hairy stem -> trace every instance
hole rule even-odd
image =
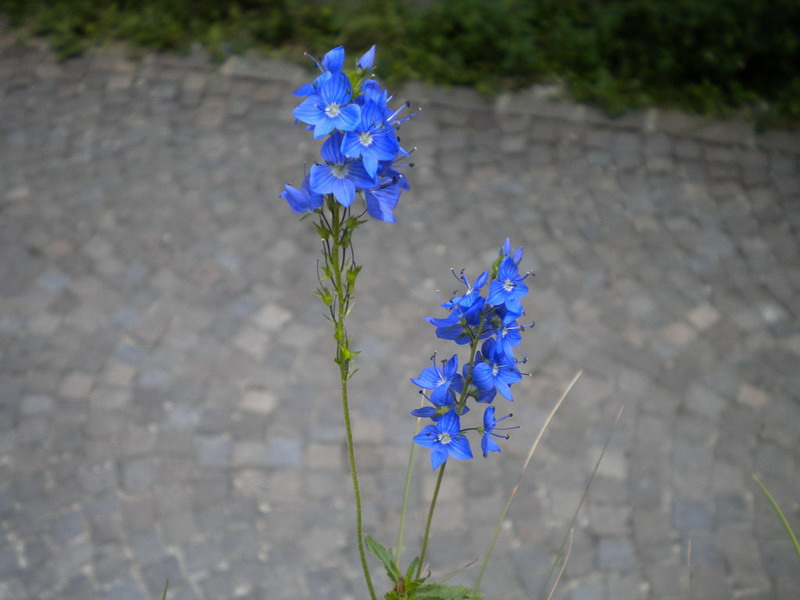
[[[350,368],[352,357],[345,325],[345,320],[350,308],[350,302],[352,298],[352,282],[342,275],[350,261],[355,268],[352,255],[348,256],[350,232],[347,231],[347,210],[342,216],[340,206],[335,202],[330,202],[331,216],[330,227],[332,243],[323,250],[327,265],[330,269],[335,291],[335,303],[331,306],[334,325],[334,337],[337,343],[336,362],[339,366],[342,406],[345,425],[347,449],[356,507],[356,532],[358,549],[365,580],[371,600],[377,600],[369,571],[364,543],[362,516],[362,507],[358,473],[356,464],[349,406],[347,381],[351,375]]]

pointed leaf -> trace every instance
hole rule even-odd
[[[405,577],[407,584],[414,581],[414,573],[416,572],[419,561],[419,557],[417,555],[411,562],[406,572]]]
[[[382,563],[386,570],[386,572],[393,584],[401,575],[393,556],[392,550],[384,547],[377,542],[370,536],[365,536],[365,543],[369,551]]]

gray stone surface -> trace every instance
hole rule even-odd
[[[216,68],[202,57],[147,54],[136,62],[114,49],[59,63],[39,44],[17,45],[0,33],[0,599],[156,598],[168,578],[172,599],[366,598],[356,559],[352,503],[330,332],[313,292],[318,244],[308,222],[299,222],[277,194],[317,157],[317,145],[291,118],[294,88],[310,75],[284,62],[240,56]],[[624,412],[575,525],[572,554],[558,598],[666,600],[692,593],[699,598],[795,599],[800,580],[782,529],[751,480],[758,472],[800,530],[800,303],[800,135],[788,131],[758,135],[742,122],[709,122],[678,113],[645,110],[614,121],[587,107],[552,100],[542,87],[490,101],[468,90],[448,90],[412,84],[396,95],[425,109],[402,129],[404,145],[418,147],[395,226],[371,222],[357,232],[356,250],[364,266],[351,331],[355,347],[363,350],[351,389],[367,531],[392,544],[418,392],[410,383],[434,351],[449,352],[424,320],[453,287],[450,267],[478,274],[506,237],[526,248],[525,266],[536,270],[527,306],[536,325],[522,342],[531,375],[515,391],[516,430],[501,455],[448,466],[431,543],[431,570],[439,576],[479,557],[538,426],[576,371],[585,373],[546,433],[502,531],[485,590],[490,600],[530,599],[540,592],[620,406]],[[414,551],[434,479],[421,452],[412,493],[406,557]]]

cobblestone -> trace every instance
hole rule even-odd
[[[298,177],[317,149],[301,128],[292,126],[290,92],[308,76],[289,63],[246,56],[213,66],[198,52],[186,57],[148,54],[134,62],[112,48],[59,64],[37,41],[26,47],[0,41],[0,252],[0,533],[0,598],[158,598],[168,578],[173,599],[362,598],[365,593],[357,572],[349,480],[330,335],[313,292],[317,242],[277,197],[281,185]],[[704,121],[689,115],[649,109],[612,120],[594,109],[557,99],[546,85],[489,101],[468,90],[446,90],[414,83],[396,95],[425,109],[404,127],[404,141],[419,147],[395,227],[372,222],[357,233],[356,252],[363,265],[352,340],[362,353],[351,391],[368,530],[376,535],[396,522],[416,393],[408,383],[435,348],[423,320],[452,286],[446,269],[483,264],[506,236],[524,246],[535,275],[530,313],[536,324],[525,341],[531,374],[513,407],[520,424],[495,470],[460,463],[449,470],[441,498],[453,509],[437,512],[430,556],[436,576],[478,558],[528,448],[525,439],[578,368],[586,371],[544,438],[501,534],[486,587],[487,597],[514,600],[538,595],[619,407],[625,409],[575,525],[574,553],[558,597],[666,600],[687,595],[687,547],[692,541],[692,594],[707,599],[781,600],[795,597],[798,584],[782,529],[750,478],[754,471],[764,478],[797,528],[800,434],[798,215],[792,202],[800,189],[800,137],[786,130],[757,134],[744,122]],[[426,457],[421,455],[410,510],[420,520],[434,483]]]

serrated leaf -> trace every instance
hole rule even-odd
[[[365,536],[365,543],[369,551],[382,563],[386,570],[388,576],[392,583],[394,584],[401,575],[394,559],[392,550],[384,547],[369,536]]]
[[[415,600],[483,600],[483,595],[463,586],[451,586],[441,583],[431,583],[420,586],[416,591]]]

